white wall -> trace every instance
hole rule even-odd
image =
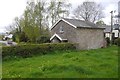
[[[111,32],[115,33],[115,37],[118,37],[118,30],[114,30]]]

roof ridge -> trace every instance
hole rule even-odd
[[[73,18],[75,19],[71,18],[61,18],[64,19],[73,20],[84,21],[84,20],[77,19]]]
[[[103,28],[96,24],[89,21],[87,21],[76,19],[66,18],[62,18],[56,22],[51,28],[51,31],[55,26],[56,24],[57,26],[57,22],[58,24],[61,20],[75,28],[80,28],[78,27],[87,28],[99,28],[103,29]]]
[[[63,19],[74,20],[81,21],[87,23],[91,23],[95,25],[97,25],[95,23],[88,21],[86,21],[74,18],[75,19],[71,18],[61,18]]]

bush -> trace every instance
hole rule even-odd
[[[50,41],[50,37],[46,36],[41,36],[37,38],[37,43],[49,43]]]
[[[12,41],[19,42],[28,42],[29,40],[25,33],[23,32],[18,32],[14,33],[12,39],[14,40]]]
[[[40,54],[40,55],[49,53],[55,51],[60,51],[71,50],[75,49],[75,48],[74,44],[68,43],[60,43],[54,44],[48,43],[46,44],[32,44],[20,45],[8,47],[3,47],[2,55],[3,59],[7,56],[8,57],[17,57],[15,56],[22,57],[29,57],[33,55],[37,55]]]
[[[114,43],[119,46],[120,46],[120,38],[116,39],[115,39]]]
[[[110,38],[108,37],[106,37],[107,46],[111,45],[110,44]]]

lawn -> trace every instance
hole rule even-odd
[[[40,56],[36,56],[28,58],[24,58],[16,59],[15,61],[15,59],[7,61],[3,61],[3,78],[20,78],[18,77],[25,78],[117,78],[118,76],[118,48],[115,46],[111,46],[113,47],[110,47],[102,49],[91,50],[73,51],[65,51],[59,52],[57,51],[53,53]]]
[[[0,60],[0,80],[2,76],[2,64]]]

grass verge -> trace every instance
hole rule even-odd
[[[118,47],[116,46],[111,46],[111,47],[100,49],[92,50],[74,51],[57,51],[52,54],[48,54],[40,56],[36,56],[28,58],[20,58],[7,61],[3,61],[3,78],[117,78],[118,76]]]

